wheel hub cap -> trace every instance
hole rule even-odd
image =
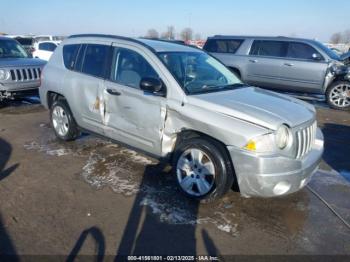
[[[177,178],[180,185],[183,190],[189,194],[195,196],[201,196],[205,195],[212,189],[214,185],[216,172],[214,164],[212,160],[206,153],[199,149],[188,149],[181,155],[178,161],[177,166]]]
[[[350,106],[350,84],[342,84],[336,86],[331,90],[330,97],[330,101],[336,106],[341,107],[345,107]]]
[[[59,106],[57,106],[53,109],[52,116],[52,120],[53,126],[56,131],[60,136],[64,136],[67,135],[69,128],[68,116],[67,115],[63,108]]]

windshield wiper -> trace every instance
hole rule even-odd
[[[190,91],[190,94],[197,94],[214,92],[219,91],[228,90],[232,90],[234,89],[249,86],[243,83],[234,83],[236,84],[222,85],[205,85],[199,90],[194,91]]]

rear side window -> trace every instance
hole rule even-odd
[[[86,48],[84,57],[83,61],[82,70],[81,70],[83,73],[98,77],[105,77],[105,71],[107,63],[107,55],[110,49],[110,46],[105,45],[93,44],[88,44]]]
[[[252,46],[250,51],[250,55],[261,56],[281,57],[285,57],[287,47],[287,43],[282,41],[273,41],[259,40],[255,40]]]
[[[74,68],[76,57],[78,53],[80,46],[79,44],[74,44],[70,45],[65,45],[63,48],[63,57],[64,63],[66,68],[71,70]]]
[[[242,43],[244,41],[241,39],[233,39],[227,40],[213,39],[209,39],[206,43],[203,49],[209,52],[220,53],[236,53],[236,52]]]
[[[57,46],[53,43],[40,43],[39,46],[39,50],[48,51],[49,51],[53,52],[56,48]]]
[[[290,42],[288,48],[287,57],[290,58],[301,59],[305,59],[309,60],[313,59],[313,54],[316,54],[322,57],[320,53],[315,49],[311,46],[307,44],[295,42]]]

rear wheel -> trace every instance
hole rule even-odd
[[[327,102],[329,106],[335,109],[345,110],[349,110],[350,108],[350,82],[346,81],[337,81],[330,85],[327,90],[326,95]]]
[[[222,145],[209,139],[197,138],[192,138],[194,139],[182,141],[178,146],[175,155],[175,161],[174,165],[176,173],[176,180],[182,192],[189,197],[200,200],[212,201],[220,198],[230,190],[234,180],[234,176],[231,164]]]
[[[54,129],[56,136],[60,139],[65,141],[69,141],[74,140],[78,137],[80,133],[77,126],[72,114],[66,101],[62,99],[61,99],[54,102],[51,108],[50,114],[51,118],[51,123]]]

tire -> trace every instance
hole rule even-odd
[[[327,88],[326,95],[326,99],[329,106],[334,109],[341,110],[350,110],[350,82],[346,81],[337,81],[333,83]]]
[[[191,138],[193,139],[184,140],[178,145],[174,155],[174,161],[173,165],[177,183],[181,191],[188,197],[204,202],[211,202],[221,198],[223,196],[230,190],[233,184],[235,177],[232,167],[224,146],[214,140],[201,138]],[[200,151],[202,154],[202,161],[198,161],[200,157]],[[195,161],[193,155],[197,156]],[[208,173],[215,173],[212,175]]]
[[[80,134],[78,127],[76,123],[69,107],[65,99],[59,99],[54,102],[51,107],[50,111],[50,115],[51,123],[56,135],[60,140],[67,141],[71,141],[76,139]]]

